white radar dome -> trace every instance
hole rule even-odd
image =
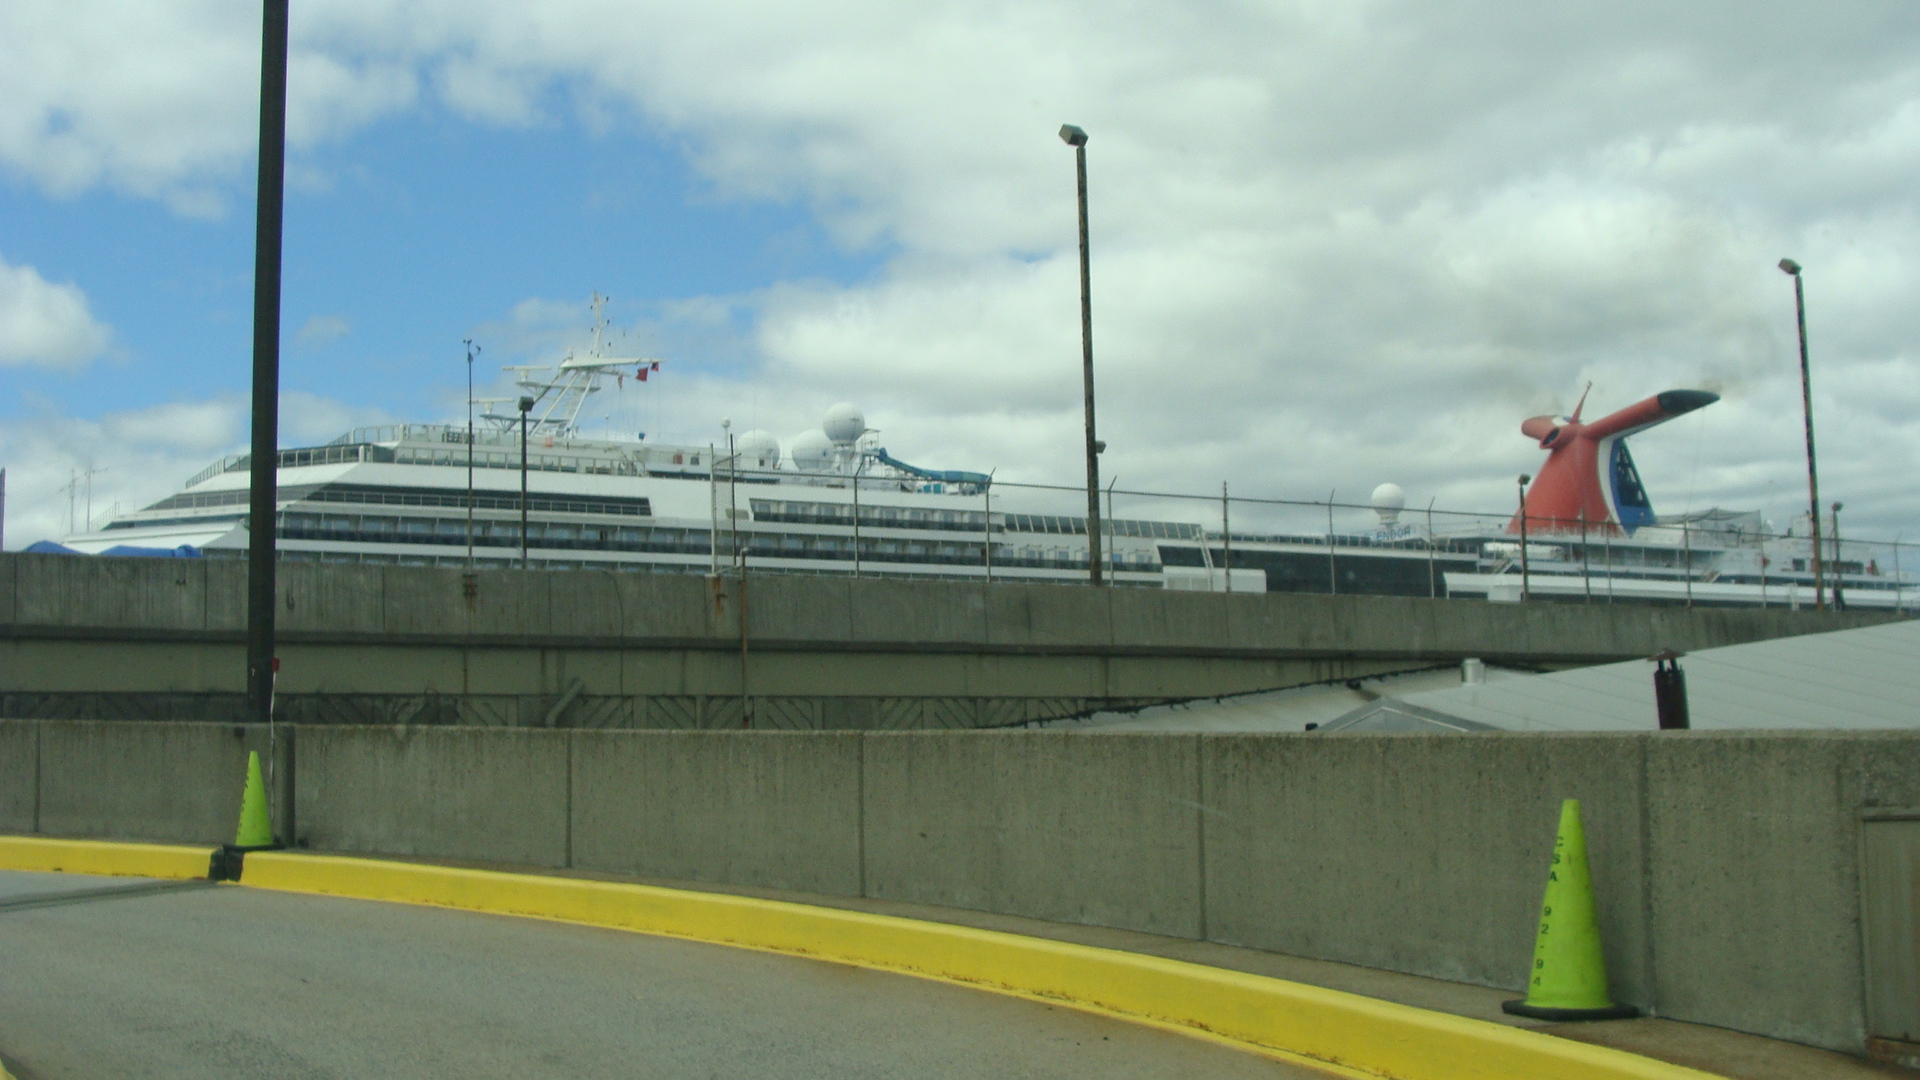
[[[818,430],[810,430],[795,437],[788,450],[795,469],[802,472],[826,472],[831,470],[833,459],[833,444],[825,432]]]
[[[827,437],[835,444],[851,444],[868,430],[861,410],[849,403],[841,403],[833,406],[827,412],[822,428]]]
[[[1383,527],[1395,524],[1406,504],[1406,498],[1404,490],[1396,484],[1390,482],[1381,484],[1372,492],[1371,503]]]
[[[778,439],[766,431],[754,430],[742,434],[735,440],[734,449],[739,456],[741,467],[749,469],[776,469],[781,459],[781,448]]]

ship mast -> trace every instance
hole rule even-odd
[[[535,412],[531,417],[531,429],[549,435],[567,435],[576,431],[578,417],[588,398],[603,388],[602,379],[626,369],[644,369],[658,366],[660,360],[641,357],[616,357],[606,355],[606,332],[608,322],[604,315],[605,297],[595,292],[591,302],[594,318],[592,343],[584,356],[575,356],[571,351],[557,367],[526,365],[505,366],[503,370],[517,373],[516,384],[536,399]],[[488,412],[483,418],[503,427],[519,424],[519,417]]]

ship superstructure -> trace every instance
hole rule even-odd
[[[512,367],[525,398],[503,411],[490,401],[474,426],[415,424],[354,429],[323,446],[282,449],[278,465],[278,545],[283,559],[472,567],[597,568],[690,573],[755,572],[1077,583],[1089,576],[1086,517],[1060,512],[1079,496],[995,483],[990,474],[918,467],[888,454],[858,408],[842,403],[787,449],[765,431],[730,432],[707,446],[588,436],[576,423],[586,401],[610,380],[658,372],[660,361],[606,355],[603,320],[596,319],[593,347],[550,368]],[[1530,419],[1522,429],[1551,454],[1530,493],[1524,550],[1517,519],[1452,525],[1403,522],[1404,494],[1388,483],[1374,492],[1377,530],[1317,533],[1223,529],[1221,520],[1118,517],[1100,524],[1115,585],[1243,592],[1275,591],[1417,596],[1609,602],[1811,606],[1814,594],[1806,540],[1779,539],[1758,515],[1718,511],[1664,518],[1654,515],[1625,447],[1624,436],[1715,400],[1703,392],[1675,390],[1587,425],[1574,417]],[[73,551],[192,548],[213,557],[246,550],[249,457],[234,455],[211,464],[176,494],[64,540]],[[1910,578],[1870,560],[1828,559],[1853,607],[1909,605],[1918,601]]]

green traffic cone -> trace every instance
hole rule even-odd
[[[1610,996],[1595,908],[1592,883],[1578,799],[1565,799],[1544,897],[1526,999],[1502,1002],[1504,1012],[1540,1019],[1566,1021],[1628,1018],[1639,1015],[1636,1008],[1615,1004]]]
[[[271,828],[260,762],[257,751],[250,751],[238,829],[233,846],[243,848],[271,847],[275,843]]]

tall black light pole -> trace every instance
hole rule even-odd
[[[1087,467],[1088,529],[1090,583],[1097,586],[1103,582],[1100,524],[1098,455],[1105,447],[1096,439],[1093,357],[1091,334],[1090,277],[1086,152],[1087,134],[1080,128],[1071,124],[1062,126],[1059,133],[1064,142],[1075,148],[1078,186],[1079,231],[1085,434]]]
[[[528,427],[530,411],[534,404],[534,397],[523,396],[517,401],[521,418],[520,447],[520,508],[521,570],[529,569],[528,465]]]
[[[1795,294],[1803,394],[1803,409],[1809,481],[1810,517],[1812,536],[1812,565],[1817,609],[1825,610],[1821,517],[1818,493],[1805,312],[1801,265],[1789,258],[1783,258],[1778,265],[1781,270],[1793,278]]]
[[[288,38],[288,0],[263,0],[258,156],[249,518],[247,656],[248,713],[254,722],[271,723],[275,637],[277,468],[277,407],[278,403],[284,156]]]

